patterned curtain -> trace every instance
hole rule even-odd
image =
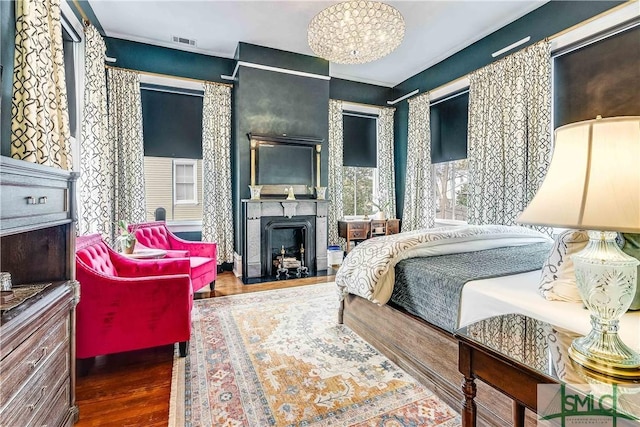
[[[551,64],[549,42],[543,41],[472,73],[470,81],[468,140],[469,176],[469,224],[494,224],[511,225],[533,197],[541,184],[549,166],[551,155]]]
[[[203,241],[217,242],[218,264],[233,262],[234,246],[234,238],[232,212],[231,159],[230,155],[231,133],[231,88],[225,85],[204,83],[203,113],[203,216],[202,237]]]
[[[429,94],[425,93],[409,100],[409,113],[406,184],[402,225],[402,231],[410,231],[423,228],[433,227],[435,223],[435,208],[433,199],[430,136],[430,111]]]
[[[329,139],[328,143],[329,147],[328,182],[329,201],[328,210],[328,235],[329,245],[339,245],[344,246],[344,239],[338,237],[338,222],[343,216],[343,201],[342,197],[343,193],[343,132],[342,101],[334,100],[329,100]]]
[[[106,54],[106,46],[101,36],[93,25],[85,28],[85,75],[84,104],[82,130],[82,144],[80,152],[80,175],[78,183],[79,201],[78,229],[80,234],[100,233],[109,241],[113,241],[114,237],[115,209],[115,188],[114,184],[115,168],[114,147],[108,136],[107,93],[104,59]]]
[[[394,118],[395,108],[381,108],[378,119],[378,166],[377,170],[378,176],[378,196],[381,203],[390,202],[386,214],[395,219],[396,210],[395,195],[394,147]]]
[[[66,169],[72,169],[72,161],[70,151],[70,136],[63,53],[61,22],[60,0],[23,0],[15,2],[16,14],[15,65],[13,79],[11,157],[35,163]]]
[[[142,116],[139,74],[130,71],[110,68],[107,73],[108,95],[108,123],[110,143],[115,147],[116,170],[115,175],[115,203],[116,221],[123,220],[133,223],[146,221],[145,206],[144,159],[143,144]]]

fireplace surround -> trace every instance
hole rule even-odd
[[[243,252],[243,280],[274,276],[272,248],[274,241],[273,231],[283,229],[300,230],[304,234],[305,264],[309,269],[309,274],[316,274],[327,269],[327,201],[311,199],[291,200],[271,200],[267,199],[257,200],[246,199],[242,200],[244,237]]]

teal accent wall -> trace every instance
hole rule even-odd
[[[218,82],[230,83],[219,76],[232,74],[235,61],[230,59],[200,54],[135,42],[108,37],[104,37],[107,48],[107,56],[115,58],[116,62],[108,65],[139,71],[164,74],[171,76],[182,77]]]
[[[619,1],[550,1],[544,5],[435,65],[415,75],[394,87],[396,98],[418,89],[423,93],[443,85],[491,63],[514,52],[510,51],[497,58],[492,58],[491,53],[527,36],[531,36],[531,40],[520,49],[544,39],[623,3]],[[405,99],[396,105],[395,128],[395,154],[397,209],[397,215],[401,219],[404,201],[408,122],[408,103]]]
[[[243,232],[242,227],[242,209],[241,200],[249,198],[250,170],[250,145],[247,133],[312,137],[324,140],[321,155],[321,184],[326,186],[328,161],[328,120],[329,80],[308,77],[241,66],[238,71],[237,79],[234,85],[233,110],[233,132],[232,156],[234,160],[233,179],[234,216],[236,251],[242,253]],[[318,58],[244,43],[240,43],[236,53],[239,61],[258,63],[295,71],[327,76],[329,71],[328,62]]]
[[[4,156],[10,156],[11,121],[12,89],[13,71],[15,43],[15,10],[13,1],[0,1],[0,64],[2,64],[2,75],[0,89],[0,154]]]
[[[387,101],[393,100],[393,90],[392,88],[363,83],[337,78],[330,79],[330,98],[333,99],[371,105],[388,107]]]
[[[256,64],[297,71],[307,73],[325,76],[329,76],[329,65],[328,61],[317,57],[290,52],[243,42],[239,42],[236,51],[235,58],[241,61]]]

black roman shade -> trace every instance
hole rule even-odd
[[[599,114],[603,117],[640,115],[640,99],[637,92],[640,87],[640,49],[638,43],[640,39],[640,25],[624,31],[565,54],[560,53],[554,63],[554,128],[578,121],[593,119]]]
[[[143,86],[141,92],[143,120],[144,156],[198,159],[202,159],[202,119],[203,97],[195,94],[166,92],[147,86]]]
[[[377,123],[376,116],[372,116],[359,113],[353,113],[344,111],[343,116],[343,165],[354,167],[377,167]]]
[[[438,163],[463,159],[467,157],[467,145],[468,111],[469,96],[468,91],[453,96],[443,101],[434,103],[430,108],[431,144],[431,159],[432,163]]]

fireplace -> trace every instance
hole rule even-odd
[[[294,218],[280,217],[262,217],[261,221],[263,230],[261,234],[264,239],[262,243],[262,265],[264,269],[263,276],[267,277],[274,276],[282,277],[278,274],[278,267],[281,263],[283,268],[292,270],[302,267],[306,267],[311,271],[315,271],[315,234],[315,216],[299,216]]]
[[[304,260],[304,266],[308,268],[308,274],[312,275],[327,269],[327,201],[310,199],[298,200],[262,200],[243,200],[243,223],[244,235],[242,263],[243,267],[243,280],[261,278],[266,279],[277,275],[278,262],[274,263],[274,259],[281,256],[282,247],[289,262]],[[290,270],[294,278],[296,272],[293,266]],[[304,247],[304,256],[300,248]]]

